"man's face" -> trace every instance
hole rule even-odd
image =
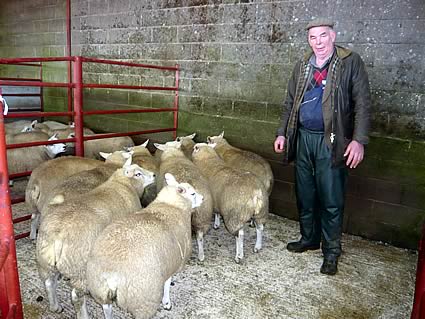
[[[330,56],[333,50],[336,36],[336,34],[330,27],[324,26],[314,27],[309,29],[308,34],[308,42],[314,53],[317,58],[322,60]]]

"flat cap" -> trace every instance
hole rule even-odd
[[[309,30],[310,28],[323,26],[327,26],[333,28],[334,24],[334,22],[326,18],[317,18],[308,23],[307,27],[306,25],[306,30]]]

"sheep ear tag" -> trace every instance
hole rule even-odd
[[[132,178],[134,176],[135,170],[135,169],[129,166],[128,167],[124,166],[124,175],[129,178]]]
[[[165,176],[165,178],[167,185],[174,186],[178,185],[178,183],[172,174],[168,173],[166,173]]]

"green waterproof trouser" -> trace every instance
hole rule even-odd
[[[297,150],[295,164],[295,178],[297,205],[299,213],[301,237],[302,244],[313,245],[319,244],[322,239],[322,251],[325,257],[336,257],[341,255],[341,239],[346,183],[348,171],[346,167],[338,168],[332,168],[331,152],[328,148],[324,140],[324,133],[312,131],[300,127],[297,140]]]

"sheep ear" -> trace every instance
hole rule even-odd
[[[154,143],[154,146],[158,149],[162,151],[164,151],[165,147],[165,145],[164,144]]]
[[[148,139],[142,144],[140,145],[143,147],[147,147],[148,143],[149,143],[149,139]]]
[[[130,156],[126,161],[123,166],[123,168],[129,168],[131,166],[132,160],[132,156]]]
[[[196,135],[196,133],[194,133],[188,136],[188,137],[192,139],[194,139]]]
[[[99,154],[102,158],[106,159],[110,156],[111,156],[112,153],[100,152],[99,151]]]
[[[127,152],[122,152],[121,154],[123,158],[127,159],[132,158],[133,152],[134,151],[131,151]]]
[[[35,125],[39,122],[36,120],[34,120],[32,121],[30,126],[33,128],[35,128]]]
[[[53,140],[57,140],[58,139],[57,136],[58,138],[58,133],[56,133],[52,135],[48,140],[49,141]]]
[[[70,128],[75,128],[75,122],[69,122],[68,124]]]
[[[224,137],[224,131],[222,131],[222,133],[218,136],[222,138]]]
[[[165,176],[165,180],[167,184],[167,185],[174,186],[178,185],[178,183],[172,174],[168,173],[166,173]]]

